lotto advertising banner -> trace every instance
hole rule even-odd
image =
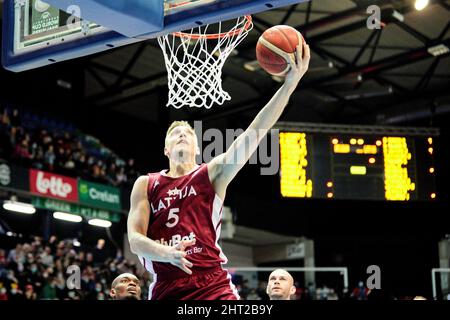
[[[121,211],[121,204],[120,189],[100,184],[88,182],[89,181],[79,180],[78,183],[79,203],[87,205],[117,211]]]
[[[54,198],[70,202],[78,202],[79,199],[78,194],[78,186],[77,179],[75,179],[38,170],[30,169],[29,174],[30,190],[32,194],[38,195],[43,197]]]

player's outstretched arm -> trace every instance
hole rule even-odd
[[[195,244],[195,240],[181,242],[177,245],[171,247],[162,245],[147,237],[147,232],[150,216],[150,207],[147,196],[148,176],[141,176],[136,180],[131,194],[130,205],[130,210],[127,223],[128,235],[128,239],[130,244],[130,248],[133,253],[150,261],[167,262],[172,264],[178,267],[187,273],[191,274],[192,263],[186,259],[186,248]]]
[[[296,61],[292,60],[290,62],[291,69],[286,76],[285,81],[283,85],[266,105],[258,114],[245,132],[238,137],[224,154],[220,155],[212,160],[208,165],[208,170],[210,179],[218,195],[224,198],[226,187],[245,164],[257,148],[260,142],[271,128],[275,125],[283,112],[288,102],[291,95],[296,88],[300,80],[308,70],[310,58],[310,51],[309,46],[305,44],[298,46],[296,52]],[[304,49],[304,53],[302,57],[302,49]]]

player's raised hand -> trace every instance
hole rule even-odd
[[[293,87],[296,87],[298,83],[307,71],[309,66],[310,60],[310,51],[309,44],[308,46],[304,40],[303,43],[297,46],[295,54],[295,59],[290,59],[290,66],[291,66],[290,70],[286,76],[285,83]]]
[[[169,262],[173,265],[177,266],[178,267],[185,272],[189,274],[193,274],[190,268],[192,268],[193,264],[189,261],[186,258],[187,254],[185,250],[186,250],[186,248],[195,244],[195,239],[191,240],[184,240],[169,249]]]

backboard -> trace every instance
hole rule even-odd
[[[98,0],[33,0],[9,0],[4,2],[3,17],[2,62],[4,67],[12,71],[19,72],[104,51],[178,31],[186,30],[200,25],[204,25],[235,18],[241,16],[299,3],[308,0],[146,0],[132,0],[120,1]]]

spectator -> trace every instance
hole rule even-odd
[[[44,159],[46,167],[49,171],[53,171],[54,169],[55,164],[56,156],[54,152],[54,148],[53,145],[49,145],[47,150],[44,156]]]
[[[90,266],[93,267],[94,265],[94,257],[92,253],[87,253],[86,258],[86,266]]]
[[[141,294],[140,281],[135,275],[127,273],[123,273],[116,277],[112,283],[111,287],[110,296],[115,300],[141,300]]]
[[[359,281],[358,286],[353,289],[351,296],[351,298],[358,300],[367,300],[368,295],[369,293],[369,289],[364,286],[364,282],[363,281]]]
[[[0,268],[4,266],[5,264],[6,266],[6,261],[5,250],[1,249],[0,250]],[[1,273],[0,275],[1,277]]]
[[[125,173],[125,169],[124,167],[120,167],[118,172],[116,176],[116,180],[118,185],[126,184],[127,182],[127,175]]]
[[[49,267],[54,265],[53,257],[51,253],[51,248],[48,246],[46,246],[40,256],[42,264]]]
[[[53,141],[52,137],[50,136],[46,130],[42,130],[41,133],[41,140],[44,147],[47,147],[51,145]]]
[[[56,248],[57,238],[55,235],[51,235],[48,241],[48,245],[51,249],[52,254],[54,254],[56,252]]]
[[[104,247],[105,247],[105,240],[103,239],[98,239],[97,244],[94,250],[93,255],[93,260],[95,265],[99,265],[104,263],[107,257],[108,252],[107,251]]]
[[[248,299],[247,297],[250,292],[250,288],[248,286],[248,280],[246,279],[245,278],[242,282],[240,289],[241,290],[238,290],[239,295],[243,301]]]
[[[92,166],[92,172],[91,174],[92,178],[91,180],[98,183],[103,183],[101,168],[97,163]]]
[[[20,301],[24,300],[24,296],[17,283],[12,283],[10,287],[10,291],[8,296],[8,300],[11,301]]]
[[[256,289],[252,288],[247,296],[247,300],[261,300],[261,297],[257,294]]]
[[[66,152],[66,160],[63,167],[64,167],[64,173],[70,175],[74,172],[75,167],[75,163],[73,160],[72,156],[71,151],[67,149]]]
[[[128,177],[128,179],[129,181],[134,183],[134,182],[137,178],[139,175],[136,169],[135,168],[135,164],[134,159],[129,159],[127,163],[126,170]]]
[[[4,288],[2,283],[0,283],[0,301],[8,300],[8,297],[6,288]]]
[[[314,283],[310,282],[308,284],[307,291],[308,295],[307,293],[308,300],[312,300],[316,299],[316,287]]]
[[[1,122],[3,126],[8,127],[11,125],[10,119],[7,109],[4,109],[2,114],[1,117]]]
[[[21,125],[21,120],[18,109],[14,108],[11,117],[10,115],[10,120],[11,126],[16,127],[20,125]]]
[[[24,277],[25,277],[27,283],[33,283],[37,288],[41,289],[44,282],[44,278],[43,276],[46,273],[42,273],[42,270],[35,262],[31,263],[28,270],[24,273]]]
[[[106,174],[106,180],[108,183],[109,184],[115,186],[118,184],[117,181],[117,169],[115,164],[113,163],[111,163]]]
[[[42,147],[37,145],[36,143],[32,144],[37,146],[37,147],[33,149],[31,158],[32,162],[32,167],[39,170],[43,170],[44,168],[45,159],[44,158],[44,152]]]
[[[25,286],[25,292],[24,296],[26,300],[37,300],[37,296],[35,292],[34,291],[33,285],[29,284]]]
[[[55,166],[54,170],[59,173],[65,173],[64,171],[64,167],[67,160],[68,160],[64,149],[62,146],[58,146],[56,150],[57,150],[56,155],[56,159]]]
[[[25,259],[21,244],[17,244],[15,248],[9,252],[7,260],[7,263],[17,263],[15,264],[21,263]]]
[[[294,295],[294,300],[303,300],[304,298],[304,293],[305,293],[303,288],[302,288],[298,282],[295,282],[294,285],[296,287],[296,291]]]
[[[17,144],[14,153],[14,158],[16,158],[19,164],[26,166],[28,166],[31,159],[31,155],[29,151],[29,148],[28,141],[24,139],[20,142],[22,143]]]
[[[56,282],[52,277],[48,277],[43,288],[42,289],[42,299],[47,300],[55,300],[57,297]]]
[[[328,299],[326,300],[339,300],[339,298],[336,292],[333,288],[331,288],[329,293],[328,295]]]
[[[267,293],[269,296],[270,300],[290,300],[292,295],[294,295],[296,291],[293,278],[286,270],[280,269],[276,269],[270,274],[267,287]]]
[[[261,300],[262,299],[267,300],[268,297],[267,296],[266,290],[267,286],[267,282],[263,281],[261,281],[258,283],[258,287],[256,291],[257,293]]]
[[[57,299],[62,300],[66,298],[67,298],[67,289],[66,282],[62,273],[63,272],[58,272],[57,276],[55,280],[55,287],[56,295]]]

